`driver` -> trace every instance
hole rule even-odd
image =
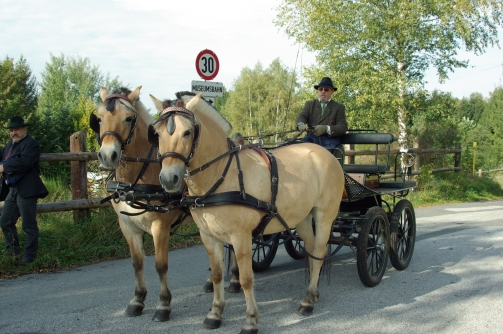
[[[296,119],[297,129],[302,132],[309,129],[313,129],[312,133],[310,132],[300,141],[305,142],[312,142],[320,145],[328,149],[334,149],[340,145],[340,141],[339,136],[343,135],[348,129],[345,114],[345,106],[331,99],[332,95],[337,89],[333,85],[332,80],[328,77],[323,77],[318,85],[313,86],[318,92],[318,99],[307,101],[302,111]]]

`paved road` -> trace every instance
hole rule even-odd
[[[299,317],[295,312],[306,288],[304,262],[292,260],[281,247],[269,270],[255,275],[255,291],[261,317],[259,324],[261,333],[393,333],[406,331],[410,333],[502,333],[503,327],[503,201],[483,202],[440,206],[416,209],[417,221],[417,239],[414,256],[409,267],[403,271],[397,271],[390,266],[379,286],[367,288],[359,281],[353,252],[348,248],[334,259],[331,269],[330,284],[324,277],[320,284],[320,301],[311,317]],[[169,273],[171,290],[173,295],[171,321],[164,323],[150,321],[157,301],[158,287],[152,256],[147,258],[147,276],[149,291],[143,316],[129,319],[122,314],[133,293],[134,283],[130,259],[105,262],[69,270],[24,276],[16,279],[0,281],[0,333],[237,333],[244,321],[245,302],[242,294],[226,294],[227,302],[222,328],[211,331],[202,328],[201,323],[211,304],[212,295],[203,293],[202,286],[208,275],[208,261],[202,245],[171,252]]]

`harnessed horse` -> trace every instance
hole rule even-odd
[[[160,286],[159,300],[153,319],[157,321],[168,321],[171,310],[171,293],[169,289],[167,276],[169,243],[171,226],[176,223],[181,223],[185,217],[182,210],[172,210],[166,212],[146,211],[141,208],[135,207],[135,203],[118,200],[118,193],[134,195],[135,192],[150,194],[164,192],[159,184],[159,177],[160,167],[156,160],[150,160],[156,148],[150,146],[147,139],[148,124],[153,123],[153,119],[139,99],[141,85],[132,92],[124,88],[118,90],[110,95],[105,87],[101,88],[100,95],[103,102],[97,105],[97,115],[90,114],[90,126],[97,135],[100,146],[98,157],[101,169],[115,171],[115,181],[108,181],[108,191],[114,192],[112,205],[117,214],[121,230],[129,246],[135,275],[135,293],[124,313],[128,316],[138,316],[142,314],[147,291],[144,272],[144,264],[143,235],[145,231],[152,235],[155,249],[155,267],[159,276]]]
[[[246,298],[246,320],[241,333],[257,333],[258,311],[253,291],[252,252],[252,235],[269,234],[282,231],[295,226],[298,234],[304,242],[306,250],[313,256],[309,258],[310,278],[305,298],[301,301],[298,314],[310,315],[319,297],[318,288],[319,275],[334,220],[338,212],[344,186],[344,176],[341,166],[334,156],[321,146],[308,143],[289,145],[262,154],[249,146],[233,146],[227,138],[231,128],[230,124],[210,105],[198,96],[183,96],[185,107],[164,108],[161,102],[150,95],[160,113],[159,119],[148,131],[152,142],[157,138],[162,168],[160,175],[160,183],[166,191],[174,191],[179,189],[185,179],[189,194],[181,202],[191,207],[191,213],[200,231],[200,235],[210,259],[211,275],[214,286],[214,297],[211,311],[206,316],[203,325],[208,328],[218,328],[221,324],[225,301],[222,280],[224,243],[231,244],[234,249],[240,275],[239,279]]]

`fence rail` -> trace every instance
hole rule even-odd
[[[98,202],[102,199],[87,199],[87,167],[86,162],[94,160],[98,160],[96,152],[86,152],[85,142],[85,132],[81,131],[74,134],[70,137],[71,148],[71,152],[55,153],[42,153],[40,157],[40,162],[54,162],[69,161],[71,165],[72,175],[72,200],[63,202],[41,203],[37,204],[37,213],[42,213],[66,211],[74,211],[74,220],[76,221],[89,215],[89,209],[101,208],[111,206],[110,202],[102,204]],[[454,167],[433,169],[433,172],[456,171],[461,171],[460,162],[461,147],[453,149],[424,149],[416,148],[412,150],[416,154],[455,154],[454,161]],[[349,157],[369,155],[375,155],[375,150],[346,150],[345,155]],[[395,174],[385,174],[380,178],[393,178]],[[392,149],[389,154],[397,154],[400,149]],[[383,155],[389,152],[386,150],[379,150],[378,154]],[[420,175],[417,165],[416,170],[412,172],[412,175]],[[3,208],[0,205],[0,215]]]

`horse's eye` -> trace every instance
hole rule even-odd
[[[186,130],[183,135],[185,137],[186,137],[190,136],[191,132],[190,130]]]
[[[132,122],[133,118],[134,117],[128,117],[124,120],[129,123]]]
[[[96,119],[98,123],[101,123],[101,118],[97,117],[99,118]]]

